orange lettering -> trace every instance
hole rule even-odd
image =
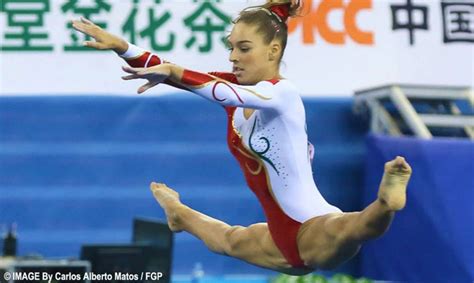
[[[331,10],[336,9],[344,9],[343,0],[323,0],[320,4],[316,14],[316,21],[319,33],[323,39],[330,43],[335,44],[344,44],[344,37],[345,33],[342,31],[336,31],[332,30],[329,26],[327,17]]]
[[[365,32],[359,29],[356,22],[356,16],[359,11],[363,9],[368,9],[372,8],[372,4],[371,0],[352,0],[347,7],[344,16],[344,24],[349,35],[355,42],[362,44],[372,45],[374,43],[373,34],[372,32]]]
[[[302,24],[303,40],[303,44],[311,44],[315,42],[313,28],[316,28],[315,15],[316,10],[313,10],[313,0],[309,0],[304,2],[304,8],[302,14],[305,16],[299,17],[291,18],[288,24],[288,32],[291,33],[295,31],[298,25]]]
[[[374,36],[372,32],[361,30],[357,25],[357,15],[362,9],[372,9],[372,0],[350,0],[346,8],[344,5],[344,0],[321,0],[319,4],[313,7],[313,0],[306,0],[305,9],[309,11],[301,13],[305,16],[290,19],[288,26],[289,33],[295,32],[298,26],[302,26],[303,44],[315,44],[315,33],[319,31],[319,33],[324,40],[332,44],[344,44],[346,34],[356,42],[360,44],[372,45],[374,42]],[[337,31],[332,29],[328,23],[328,16],[334,9],[339,9],[343,11],[344,15],[344,23],[345,31]]]

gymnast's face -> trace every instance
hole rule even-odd
[[[272,79],[278,76],[279,60],[275,60],[274,51],[272,47],[275,43],[271,42],[270,44],[265,43],[262,35],[258,33],[256,27],[243,23],[238,22],[234,26],[232,31],[228,39],[228,44],[230,52],[229,59],[233,64],[232,72],[235,74],[240,84],[249,85],[254,85],[260,81]]]

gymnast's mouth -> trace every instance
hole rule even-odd
[[[233,72],[235,75],[239,75],[240,74],[244,71],[244,69],[234,66],[233,68]]]

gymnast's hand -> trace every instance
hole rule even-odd
[[[100,50],[112,50],[119,54],[125,53],[128,48],[128,43],[124,40],[108,32],[92,22],[81,16],[80,20],[75,20],[71,21],[72,25],[74,29],[87,35],[92,37],[96,41],[84,41],[84,46],[85,46]]]
[[[143,79],[147,79],[149,81],[140,87],[137,92],[140,94],[153,87],[160,83],[164,82],[171,74],[171,64],[162,64],[147,68],[134,68],[126,66],[121,67],[124,71],[130,74],[122,77],[123,80]]]

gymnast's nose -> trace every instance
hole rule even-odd
[[[235,50],[231,49],[229,56],[229,61],[233,63],[234,63],[238,62],[238,58],[236,53]]]

